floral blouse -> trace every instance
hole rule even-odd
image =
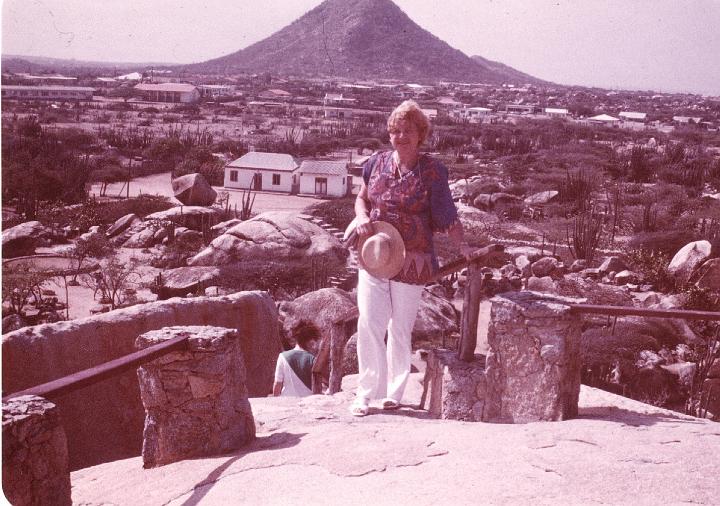
[[[406,283],[423,285],[430,280],[438,269],[438,264],[433,245],[433,233],[445,231],[458,220],[458,216],[448,185],[448,171],[444,165],[425,154],[421,155],[416,165],[411,171],[399,176],[391,151],[375,154],[363,165],[363,178],[367,187],[371,209],[370,216],[371,221],[386,221],[395,226],[403,238],[406,250],[406,258],[402,270],[392,280]]]

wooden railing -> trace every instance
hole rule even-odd
[[[127,355],[91,368],[86,369],[61,378],[4,396],[1,401],[5,402],[11,398],[26,395],[34,395],[49,399],[55,398],[60,396],[96,383],[120,373],[136,367],[174,351],[181,351],[186,349],[189,335],[184,335]]]

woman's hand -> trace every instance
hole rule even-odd
[[[373,234],[374,230],[371,221],[367,215],[363,217],[356,217],[356,226],[355,230],[359,237],[365,237]]]

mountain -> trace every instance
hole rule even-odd
[[[16,73],[28,72],[29,73],[41,73],[50,71],[63,72],[87,72],[91,73],[103,70],[114,70],[121,71],[131,69],[143,69],[161,66],[166,67],[170,65],[166,63],[152,63],[110,62],[92,61],[21,55],[3,54],[1,58],[1,63],[3,71]]]
[[[491,70],[502,74],[506,76],[509,82],[529,83],[540,84],[549,84],[549,81],[544,81],[522,72],[500,62],[490,60],[478,55],[470,57],[476,62]]]
[[[390,0],[327,0],[273,35],[244,49],[222,57],[185,67],[190,71],[226,73],[243,72],[265,72],[303,76],[344,76],[370,79],[387,78],[428,81],[437,79],[494,83],[539,81],[512,69],[487,61],[476,61],[441,40],[416,24]]]

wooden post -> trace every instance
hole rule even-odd
[[[331,330],[330,339],[330,368],[329,391],[331,395],[340,391],[343,374],[343,360],[345,340],[344,338],[345,330],[345,323],[343,321],[333,323]]]
[[[477,330],[479,314],[479,306],[482,296],[482,274],[479,267],[476,262],[472,262],[468,267],[468,273],[465,290],[462,313],[462,321],[460,342],[458,348],[458,355],[461,360],[468,362],[473,361],[475,348],[477,343]]]

